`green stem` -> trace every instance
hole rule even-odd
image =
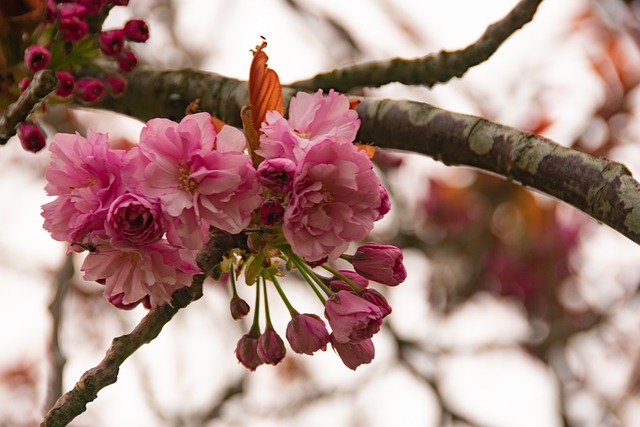
[[[268,300],[267,292],[266,279],[263,277],[261,277],[262,284],[264,291],[264,303],[265,307],[266,327],[268,329],[273,329],[273,326],[270,318],[270,314]],[[259,284],[257,287],[259,288]]]
[[[230,272],[230,276],[232,288],[232,298],[236,298],[239,297],[236,287],[236,282],[234,264],[231,264]]]
[[[333,274],[333,275],[346,283],[351,287],[354,292],[358,293],[360,292],[360,288],[349,278],[343,274],[324,263],[321,267]]]
[[[319,286],[325,293],[328,296],[332,295],[334,292],[329,289],[326,285],[312,269],[308,266],[304,260],[295,254],[291,252],[287,254],[290,260],[295,264],[298,269],[300,273],[311,286],[324,304],[326,302],[326,298],[320,294],[315,285]]]
[[[248,334],[256,339],[260,334],[259,315],[260,299],[260,285],[256,286],[256,290],[255,307],[253,320],[251,328]]]
[[[271,280],[284,303],[291,315],[293,317],[299,314],[292,305],[286,296],[280,285],[278,280],[276,279],[275,275],[272,275],[269,279]]]

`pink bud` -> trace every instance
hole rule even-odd
[[[257,367],[264,363],[263,362],[258,355],[257,351],[258,347],[259,334],[255,334],[250,332],[241,337],[237,344],[235,352],[237,358],[240,363],[252,371],[255,371]]]
[[[259,336],[257,351],[259,357],[262,362],[267,364],[274,365],[278,364],[285,356],[286,350],[283,340],[280,337],[272,327],[267,327],[263,333]]]
[[[124,28],[124,35],[127,40],[134,42],[145,42],[149,37],[149,29],[145,21],[140,19],[134,19],[126,22]]]
[[[74,16],[61,17],[59,27],[59,29],[63,35],[64,40],[68,42],[73,42],[78,41],[84,37],[88,32],[88,24],[80,16],[72,15]]]
[[[329,334],[324,322],[316,314],[296,314],[288,324],[286,332],[286,337],[293,351],[300,354],[306,354],[311,355],[315,352],[321,349],[326,351],[326,346],[329,341]]]
[[[118,96],[123,93],[127,83],[127,81],[122,75],[118,74],[107,74],[104,76],[110,88],[110,93],[114,96]]]
[[[383,316],[382,312],[377,306],[362,298],[354,293],[342,290],[332,295],[327,301],[325,305],[325,316],[328,320],[333,332],[336,341],[343,343],[349,342],[354,343],[358,343],[371,337],[380,330]]]
[[[67,72],[63,71],[56,71],[56,75],[58,79],[59,83],[55,93],[61,97],[66,97],[72,94],[75,86],[75,79],[73,75]]]
[[[263,201],[260,210],[260,216],[259,218],[261,223],[267,226],[272,226],[278,223],[283,219],[285,210],[283,206],[277,201],[273,199],[267,199]]]
[[[404,281],[407,273],[403,264],[403,255],[401,250],[395,246],[372,243],[366,243],[358,248],[351,260],[352,265],[358,274],[371,280],[390,286],[396,286]]]
[[[110,205],[105,223],[105,230],[108,236],[115,242],[121,242],[126,245],[148,246],[159,241],[165,233],[162,208],[158,199],[148,198],[138,194],[132,193],[125,193],[116,198]]]
[[[114,57],[120,69],[125,72],[129,72],[133,70],[137,64],[137,59],[135,55],[131,50],[123,49]]]
[[[360,275],[353,271],[347,270],[339,270],[339,274],[340,273],[350,279],[358,289],[356,290],[363,290],[368,287],[368,280]],[[342,290],[349,291],[351,292],[356,291],[347,283],[341,279],[334,276],[331,280],[329,285],[331,289],[336,292]]]
[[[86,8],[86,13],[91,14],[95,14],[101,12],[106,4],[108,3],[108,0],[76,0],[79,4]]]
[[[391,207],[390,200],[388,192],[384,186],[380,184],[379,188],[381,203],[377,210],[378,212],[378,216],[376,219],[376,221],[381,219],[389,212]]]
[[[46,144],[46,138],[41,128],[36,123],[22,122],[18,127],[17,134],[23,148],[24,150],[36,153],[43,149]]]
[[[236,296],[231,299],[230,306],[230,311],[231,315],[234,320],[238,320],[245,317],[250,311],[250,307],[246,301],[241,298]]]
[[[266,159],[259,165],[258,170],[259,181],[263,186],[276,193],[284,195],[289,193],[292,189],[293,178],[295,173],[296,167],[295,163],[292,160],[283,158]]]
[[[104,93],[104,83],[98,79],[86,77],[79,79],[76,83],[75,93],[76,98],[80,100],[88,103],[92,103],[97,101],[101,98]]]
[[[59,15],[61,19],[73,17],[84,18],[87,13],[87,10],[85,6],[78,3],[72,2],[62,2],[59,6]]]
[[[24,58],[24,62],[26,67],[30,72],[34,73],[38,71],[46,68],[49,64],[51,59],[51,55],[48,49],[41,46],[33,45],[28,47],[25,51]]]
[[[364,299],[375,305],[381,310],[383,318],[390,314],[392,311],[392,307],[388,303],[385,297],[379,292],[374,289],[366,289],[359,295]]]
[[[367,339],[357,343],[341,343],[335,340],[334,334],[331,334],[331,342],[332,346],[347,367],[355,371],[358,366],[363,364],[367,364],[371,362],[375,356],[375,349],[371,339]]]
[[[112,56],[118,54],[122,49],[124,45],[124,31],[121,29],[116,29],[102,32],[98,37],[99,46],[101,50],[104,54],[108,56]]]
[[[31,82],[32,79],[28,77],[25,77],[20,81],[18,86],[21,93],[25,91],[28,87]]]

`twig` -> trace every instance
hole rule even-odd
[[[97,397],[98,392],[103,388],[116,382],[119,368],[125,360],[144,344],[148,343],[157,337],[162,329],[180,309],[185,307],[202,296],[202,285],[205,278],[221,260],[225,252],[234,247],[244,247],[246,243],[246,235],[231,235],[223,231],[215,230],[211,234],[210,241],[200,253],[198,263],[204,274],[196,275],[191,286],[179,290],[173,295],[172,304],[158,307],[150,311],[130,334],[114,338],[110,347],[100,363],[83,374],[72,390],[63,395],[48,412],[40,425],[42,427],[60,427],[65,426],[77,416],[86,410],[86,405]]]
[[[49,387],[47,395],[46,404],[47,408],[51,407],[63,393],[63,374],[66,360],[60,344],[60,336],[62,325],[63,312],[62,307],[67,291],[69,287],[69,283],[74,274],[73,253],[65,257],[65,261],[61,269],[57,272],[55,283],[55,295],[49,307],[52,319],[52,331],[50,347],[52,369],[50,374]]]
[[[376,100],[362,98],[357,109],[361,122],[358,138],[375,146],[424,154],[449,165],[468,166],[497,175],[557,198],[581,210],[600,222],[606,224],[635,242],[640,244],[640,185],[624,165],[560,145],[551,140],[534,134],[491,122],[483,118],[447,111],[425,103],[391,100]],[[158,117],[182,118],[186,107],[193,99],[200,98],[201,111],[207,111],[234,126],[240,126],[240,108],[247,103],[246,83],[214,74],[188,70],[163,72],[139,70],[130,75],[129,89],[123,97],[116,100],[105,99],[99,106],[114,111],[124,113],[142,120]],[[285,105],[295,91],[290,88],[283,88]]]
[[[446,82],[455,77],[460,77],[469,69],[485,61],[496,52],[503,42],[519,29],[532,20],[542,0],[521,0],[508,15],[499,21],[489,26],[477,41],[461,50],[455,51],[443,51],[416,59],[397,58],[390,60],[368,62],[338,69],[325,73],[321,73],[310,79],[292,83],[290,86],[299,89],[312,91],[321,88],[327,89],[332,88],[340,92],[348,92],[355,88],[362,87],[378,87],[393,82],[398,82],[410,85],[422,85],[430,87],[438,83]]]
[[[34,76],[31,82],[27,88],[20,96],[17,101],[7,107],[4,112],[0,116],[0,145],[4,145],[16,132],[17,126],[26,119],[45,97],[55,90],[59,81],[52,70],[40,70]]]

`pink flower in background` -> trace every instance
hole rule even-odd
[[[335,259],[347,249],[349,243],[364,239],[372,229],[373,225],[379,214],[377,210],[381,203],[379,187],[380,183],[367,156],[351,143],[340,143],[329,140],[324,140],[311,147],[306,153],[298,166],[289,205],[286,209],[284,220],[283,233],[295,253],[312,262],[326,257],[330,260]]]
[[[193,276],[201,272],[195,262],[195,257],[189,251],[177,249],[164,241],[153,245],[142,248],[129,247],[120,249],[112,247],[107,243],[96,245],[96,250],[88,254],[81,268],[86,280],[99,281],[105,283],[104,295],[108,300],[122,293],[122,298],[118,298],[118,302],[123,305],[135,303],[149,295],[151,308],[171,302],[171,296],[179,288],[191,286]]]
[[[287,327],[286,332],[286,337],[293,351],[300,354],[306,354],[310,355],[319,350],[326,350],[326,346],[329,341],[329,334],[324,322],[320,317],[314,314],[297,314],[292,318]]]
[[[107,235],[121,244],[128,245],[143,246],[150,245],[159,241],[163,236],[165,232],[159,200],[155,199],[149,199],[137,194],[131,193],[127,193],[120,196],[112,202],[108,212],[107,219],[105,224]]]
[[[362,298],[354,293],[347,291],[340,291],[330,296],[325,305],[325,316],[328,320],[332,330],[336,342],[343,343],[358,343],[371,337],[380,330],[383,314],[379,307]]]
[[[216,227],[234,234],[240,232],[249,224],[252,211],[261,205],[260,186],[249,156],[239,151],[213,151],[216,135],[209,113],[199,113],[184,118],[179,124],[166,119],[152,119],[142,131],[139,145],[130,151],[126,173],[127,181],[145,195],[159,198],[166,213],[172,217],[181,217],[190,229],[194,229],[199,218]],[[229,148],[221,143],[221,149]]]
[[[316,143],[326,140],[350,143],[354,141],[360,124],[357,112],[350,109],[349,101],[346,96],[330,90],[327,96],[323,96],[322,90],[318,90],[315,94],[299,92],[291,99],[289,110],[289,120],[284,119],[279,113],[273,111],[267,112],[266,121],[261,128],[260,149],[256,152],[267,159],[276,158],[285,158],[297,161],[301,160],[307,150]]]
[[[332,346],[347,367],[354,370],[361,365],[370,363],[375,356],[375,348],[371,339],[367,339],[357,343],[350,343],[352,342],[343,343],[336,341],[334,334],[331,334],[331,342]]]
[[[74,134],[56,134],[50,146],[52,157],[51,163],[45,174],[47,181],[45,188],[48,195],[57,196],[55,200],[43,206],[44,228],[49,231],[54,239],[61,241],[87,243],[86,237],[93,234],[104,234],[104,224],[110,204],[122,193],[120,174],[122,168],[124,151],[110,149],[106,135],[89,131],[87,138]]]

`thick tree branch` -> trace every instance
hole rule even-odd
[[[26,119],[45,97],[55,90],[59,81],[52,70],[41,70],[36,73],[28,87],[20,96],[16,102],[8,106],[0,116],[0,145],[5,144],[16,132],[17,126]]]
[[[340,92],[347,92],[359,87],[378,87],[393,82],[398,82],[411,85],[422,85],[430,87],[438,83],[446,82],[455,77],[460,77],[469,69],[485,61],[494,54],[506,39],[533,19],[538,7],[543,0],[521,0],[508,15],[499,21],[489,26],[477,41],[461,50],[455,51],[443,51],[420,58],[414,59],[397,58],[390,60],[369,62],[337,69],[327,73],[319,74],[310,79],[290,84],[297,89],[314,91],[320,88],[326,89],[333,88]]]
[[[389,100],[374,100],[363,98],[357,109],[362,122],[358,138],[379,147],[409,151],[424,154],[450,165],[469,166],[498,175],[565,201],[640,244],[640,185],[631,175],[627,168],[621,164],[562,146],[550,140],[524,131],[493,123],[482,118],[446,111],[424,103]],[[188,104],[198,97],[203,111],[208,111],[235,126],[240,126],[240,109],[247,101],[246,83],[212,74],[189,71],[165,72],[140,71],[132,73],[128,92],[117,100],[105,100],[100,106],[145,120],[154,117],[181,119]],[[294,91],[288,87],[284,97],[286,103]]]
[[[148,343],[157,337],[165,324],[169,322],[178,311],[202,296],[202,286],[205,278],[222,259],[225,252],[234,247],[244,247],[247,238],[242,235],[231,235],[225,232],[212,230],[210,241],[200,253],[198,263],[204,274],[196,275],[191,286],[179,290],[173,295],[172,304],[159,307],[150,311],[130,334],[114,338],[105,356],[99,364],[85,372],[72,390],[63,395],[47,413],[40,427],[60,427],[65,426],[77,416],[86,410],[86,405],[97,397],[98,392],[105,387],[116,382],[119,368],[125,360],[144,344]]]

